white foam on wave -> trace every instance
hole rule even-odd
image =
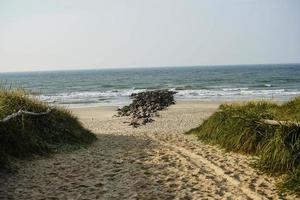
[[[224,88],[221,90],[226,91],[241,91],[248,90],[248,88]]]
[[[51,103],[58,103],[62,104],[75,103],[96,103],[106,101],[108,102],[112,100],[124,97],[128,97],[131,95],[129,94],[145,91],[144,89],[129,89],[125,90],[112,90],[104,92],[91,91],[75,92],[69,92],[56,94],[40,95],[37,97],[44,101]]]
[[[250,90],[247,88],[231,88],[233,89],[211,90],[204,89],[198,90],[186,90],[176,91],[179,92],[175,95],[180,98],[190,98],[195,99],[203,97],[207,99],[208,98],[222,98],[222,97],[231,99],[250,98],[271,98],[275,97],[280,99],[282,97],[290,96],[292,97],[298,95],[300,95],[300,91],[296,90],[275,89],[271,90]]]
[[[275,89],[253,90],[255,89],[250,90],[249,88],[229,88],[209,89],[187,90],[176,90],[175,88],[171,88],[172,91],[176,91],[175,98],[185,100],[191,99],[196,100],[230,100],[251,99],[256,98],[265,99],[269,99],[274,98],[280,100],[286,100],[295,96],[300,95],[300,91],[296,90]],[[40,95],[39,98],[44,101],[50,103],[56,104],[73,105],[89,105],[98,104],[123,105],[130,102],[129,96],[133,93],[141,92],[147,89],[137,89],[131,88],[133,89],[111,90],[103,92],[93,91],[73,92],[69,92],[56,94]]]

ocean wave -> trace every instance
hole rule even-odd
[[[232,89],[211,90],[204,89],[200,90],[181,90],[176,92],[179,92],[175,95],[180,98],[192,98],[194,99],[203,97],[206,98],[212,98],[216,97],[220,98],[221,97],[231,99],[250,98],[271,98],[275,97],[278,98],[290,96],[291,97],[298,95],[300,95],[300,91],[296,90],[275,89],[271,90],[250,90],[247,88],[230,88]]]
[[[248,88],[246,87],[244,88],[224,88],[221,90],[226,91],[241,91],[248,90]]]
[[[173,89],[178,90],[188,90],[192,89],[192,86],[190,85],[185,85],[181,86],[177,86]]]
[[[81,103],[94,103],[116,99],[124,97],[128,97],[131,95],[129,94],[145,91],[145,89],[127,89],[123,90],[111,90],[103,92],[92,91],[74,92],[69,92],[54,94],[46,94],[40,95],[37,97],[43,101],[50,103],[59,103],[63,104],[74,103],[76,104]]]
[[[256,98],[265,99],[269,99],[273,98],[286,100],[285,99],[300,95],[300,90],[274,89],[251,89],[244,87],[240,88],[230,88],[208,89],[199,89],[195,90],[189,89],[181,90],[183,89],[171,88],[170,90],[178,92],[175,95],[175,99],[183,99],[216,100],[230,100],[251,99]],[[129,96],[133,93],[141,92],[147,89],[139,89],[131,88],[133,89],[110,90],[101,92],[97,91],[70,92],[61,93],[57,94],[45,94],[37,96],[42,100],[49,103],[58,104],[82,104],[84,105],[100,103],[110,103],[118,105],[130,102]]]
[[[258,84],[253,86],[259,88],[263,88],[268,87],[266,88],[272,87],[276,87],[274,85],[265,83],[263,84]]]

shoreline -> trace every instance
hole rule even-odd
[[[214,103],[218,104],[227,103],[235,103],[253,101],[271,101],[277,103],[283,103],[288,101],[291,99],[286,100],[274,99],[266,99],[252,98],[250,99],[240,99],[220,100],[216,100],[218,99],[213,100],[207,99],[208,100],[198,99],[182,99],[176,100],[175,98],[176,103],[204,103],[202,104],[209,103]],[[125,103],[119,103],[121,104],[115,103],[98,103],[92,104],[94,103],[86,104],[55,104],[55,106],[57,106],[69,109],[71,110],[76,109],[90,108],[105,107],[116,107],[114,108],[122,107],[131,103],[131,101],[129,101]]]

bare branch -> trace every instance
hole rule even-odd
[[[0,121],[1,122],[6,122],[16,117],[24,114],[34,116],[40,116],[49,114],[52,110],[51,108],[48,108],[46,112],[43,112],[37,113],[24,110],[20,110],[17,112],[7,116],[1,120]]]
[[[300,127],[300,123],[288,121],[281,121],[273,120],[265,119],[262,119],[256,123],[268,125],[281,126],[296,126]]]

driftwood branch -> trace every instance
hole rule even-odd
[[[273,120],[265,119],[262,119],[256,123],[268,125],[281,126],[295,126],[300,127],[300,123],[288,121],[281,121]]]
[[[255,123],[266,125],[281,126],[296,126],[300,128],[300,124],[299,122],[287,121],[272,120],[268,119],[262,119],[258,121],[255,121]],[[248,121],[248,119],[238,116],[233,116],[233,118],[238,118],[243,120]]]
[[[28,111],[24,110],[20,110],[17,112],[10,115],[9,115],[1,120],[0,121],[1,122],[6,122],[16,117],[24,114],[34,116],[38,116],[47,115],[53,110],[50,108],[48,108],[47,111],[38,113]]]

